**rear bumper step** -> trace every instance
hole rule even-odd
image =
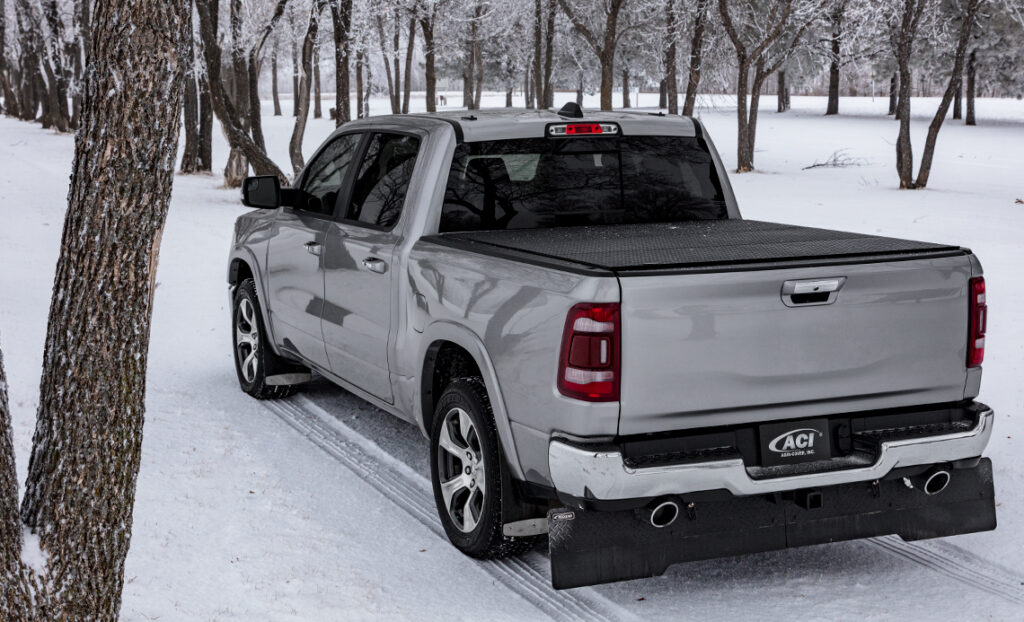
[[[991,460],[982,458],[976,467],[954,470],[947,486],[936,494],[926,494],[920,485],[911,487],[904,478],[836,485],[791,493],[732,498],[720,501],[688,503],[684,496],[676,499],[681,510],[674,522],[660,529],[642,520],[642,512],[632,510],[604,512],[558,509],[549,511],[549,540],[553,587],[561,589],[661,575],[672,564],[816,544],[896,534],[907,541],[992,530],[996,525]]]

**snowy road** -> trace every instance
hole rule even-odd
[[[996,532],[911,544],[887,538],[678,565],[662,577],[556,593],[549,588],[545,554],[539,549],[520,561],[480,563],[455,553],[441,534],[427,481],[427,444],[416,429],[321,381],[288,401],[273,405],[254,402],[238,391],[231,364],[224,262],[232,223],[241,210],[236,191],[223,190],[218,176],[177,177],[160,263],[149,372],[146,432],[123,612],[128,620],[495,619],[765,618],[866,619],[1024,619],[1024,465],[1016,439],[1024,438],[1024,328],[1019,321],[1024,304],[1024,206],[1013,203],[1024,196],[1024,103],[979,101],[980,127],[944,126],[928,191],[894,191],[891,150],[896,125],[884,117],[884,102],[843,99],[845,117],[823,119],[820,100],[794,98],[792,114],[771,114],[768,100],[759,126],[758,173],[732,177],[746,217],[968,245],[983,259],[990,291],[991,319],[982,397],[1000,416],[987,456],[993,458],[1000,525]],[[10,379],[19,465],[24,474],[35,411],[50,288],[59,244],[73,141],[30,125],[0,118],[0,336]],[[733,161],[734,110],[706,109],[703,117],[727,162]],[[291,118],[264,119],[272,156],[284,163]],[[864,166],[803,171],[803,167],[845,147]],[[328,133],[331,123],[319,120],[309,123],[307,153]],[[926,120],[915,121],[915,140],[920,142]],[[223,163],[224,144],[213,145]]]

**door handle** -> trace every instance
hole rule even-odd
[[[313,241],[309,241],[304,244],[306,251],[311,254],[317,256],[321,256],[321,244],[317,242]]]
[[[381,259],[373,257],[369,257],[362,260],[362,265],[367,269],[373,272],[379,273],[381,274],[386,273],[388,267],[386,262]]]

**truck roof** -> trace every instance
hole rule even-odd
[[[479,141],[544,137],[547,126],[556,123],[586,123],[609,122],[619,125],[623,135],[697,136],[696,123],[689,117],[639,111],[584,111],[582,116],[567,116],[553,110],[530,110],[507,108],[469,110],[459,110],[399,115],[383,115],[366,118],[346,124],[346,128],[364,125],[386,124],[424,127],[439,122],[452,125],[461,141],[470,142]]]

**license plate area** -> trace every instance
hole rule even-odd
[[[761,465],[767,467],[803,463],[830,459],[832,455],[828,419],[817,419],[764,424],[759,427]]]

